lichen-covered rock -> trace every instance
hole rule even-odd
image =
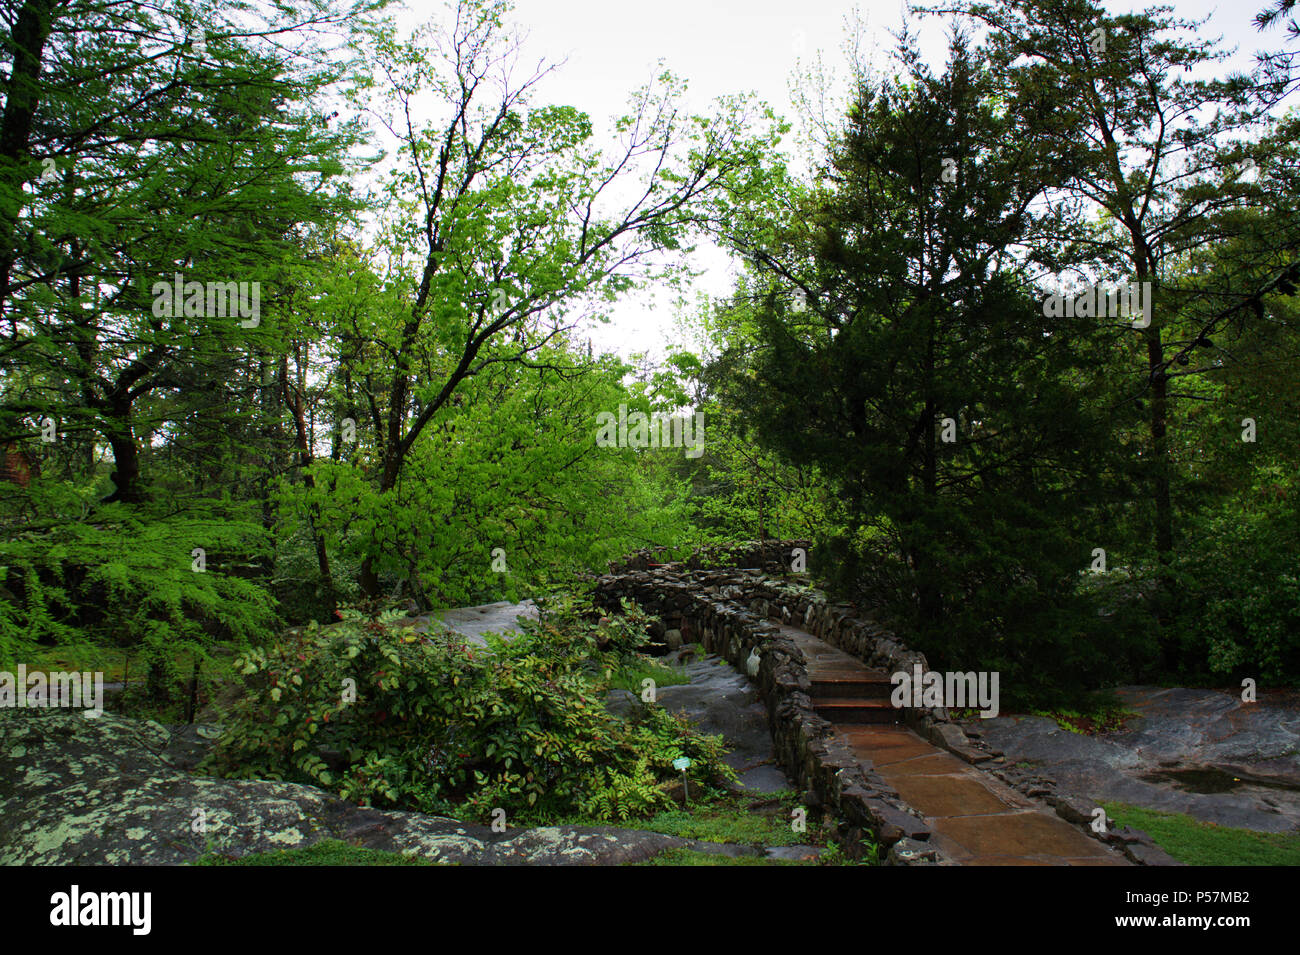
[[[916,866],[941,864],[945,861],[939,851],[927,843],[909,838],[902,838],[891,847],[884,864],[891,866]]]
[[[162,865],[186,863],[210,851],[229,856],[306,846],[331,837],[369,848],[415,854],[438,862],[464,864],[618,864],[644,860],[670,848],[696,848],[695,842],[659,834],[606,827],[550,827],[494,832],[491,828],[418,813],[369,809],[350,804],[314,787],[287,782],[229,780],[190,773],[212,731],[201,726],[174,732],[160,725],[106,713],[97,719],[62,710],[0,710],[0,865]]]

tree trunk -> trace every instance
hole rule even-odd
[[[39,77],[42,69],[44,49],[50,34],[56,0],[28,0],[14,19],[10,38],[12,67],[5,95],[5,108],[0,123],[0,266],[0,314],[7,310],[12,270],[17,258],[14,250],[17,246],[15,231],[24,196],[22,188],[34,116],[40,101]]]
[[[1148,362],[1152,378],[1151,387],[1152,391],[1150,426],[1154,463],[1153,488],[1156,510],[1155,543],[1159,561],[1162,566],[1170,562],[1173,549],[1173,525],[1168,437],[1168,381],[1163,368],[1163,346],[1158,331],[1148,335]]]
[[[1175,650],[1166,635],[1166,629],[1170,621],[1174,602],[1174,587],[1170,567],[1173,555],[1173,519],[1168,434],[1169,399],[1167,375],[1164,366],[1163,342],[1159,324],[1154,317],[1155,282],[1151,278],[1148,253],[1144,243],[1138,244],[1137,282],[1151,281],[1152,321],[1146,332],[1147,354],[1151,393],[1149,425],[1151,438],[1152,466],[1151,488],[1155,506],[1155,526],[1154,533],[1157,564],[1154,598],[1152,608],[1163,665],[1168,670],[1176,667]]]
[[[134,504],[141,503],[147,498],[140,485],[139,453],[129,424],[121,422],[108,437],[114,460],[115,468],[111,475],[115,488],[114,492],[106,498],[104,502],[120,502]]]
[[[918,510],[924,519],[929,517],[937,503],[937,460],[936,421],[937,409],[934,397],[935,355],[935,338],[933,317],[931,319],[924,370],[926,395],[924,418],[926,423],[923,434],[923,506]],[[942,594],[930,539],[921,539],[917,550],[918,608],[922,626],[927,630],[939,625],[942,614]],[[923,533],[928,533],[928,528],[922,527]]]
[[[283,355],[281,359],[282,392],[294,421],[296,443],[305,486],[314,492],[317,484],[309,470],[314,458],[309,437],[309,432],[302,389],[305,383],[300,370],[298,387],[296,391],[291,391],[288,378],[288,355]],[[318,568],[323,582],[330,592],[331,606],[333,602],[333,583],[328,551],[323,537],[316,528],[320,510],[314,502],[309,509],[309,521],[318,562]]]

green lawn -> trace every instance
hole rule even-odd
[[[1146,831],[1158,845],[1172,856],[1187,865],[1210,866],[1279,866],[1300,865],[1300,833],[1265,833],[1221,826],[1200,821],[1182,814],[1161,812],[1119,803],[1104,803],[1107,816],[1120,826],[1126,825]]]
[[[427,859],[395,853],[356,847],[337,840],[323,840],[309,847],[250,854],[233,859],[213,854],[209,854],[199,858],[192,864],[203,866],[426,866],[435,864]]]

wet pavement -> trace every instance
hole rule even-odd
[[[742,674],[720,657],[708,655],[679,664],[680,652],[675,652],[659,659],[664,664],[679,667],[691,683],[657,687],[656,701],[670,712],[685,714],[702,734],[722,735],[729,750],[723,760],[737,772],[740,792],[756,794],[769,794],[793,789],[794,785],[777,765],[766,709],[755,686]],[[624,689],[611,692],[611,709],[623,711],[637,703],[633,694]],[[690,658],[694,650],[687,649],[686,654]]]
[[[857,713],[853,723],[834,723],[835,731],[846,740],[864,765],[875,770],[910,806],[919,811],[932,831],[931,843],[959,865],[1068,865],[1073,866],[1128,865],[1128,860],[993,777],[929,743],[904,726],[883,724],[871,713]],[[782,633],[796,642],[805,658],[814,686],[852,685],[861,688],[853,692],[867,699],[888,675],[869,668],[858,659],[797,628],[781,626]],[[831,697],[818,712],[835,712]]]

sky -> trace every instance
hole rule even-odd
[[[526,61],[564,62],[539,90],[540,99],[572,105],[592,115],[599,136],[603,121],[619,113],[629,92],[644,84],[664,66],[689,83],[690,106],[701,111],[717,96],[751,91],[786,118],[798,122],[790,91],[791,79],[818,57],[836,78],[848,75],[845,43],[851,21],[860,21],[872,63],[884,66],[894,44],[890,34],[902,26],[907,5],[899,0],[670,0],[641,3],[624,0],[517,0],[511,20],[526,34]],[[675,339],[673,297],[662,291],[629,295],[614,306],[611,322],[591,334],[597,350],[663,355],[666,342]],[[1257,48],[1279,49],[1285,40],[1284,27],[1260,34],[1252,23],[1253,16],[1271,0],[1167,0],[1178,17],[1189,20],[1209,19],[1199,32],[1204,36],[1223,36],[1222,46],[1238,48],[1232,67],[1249,68]],[[690,265],[705,272],[695,283],[695,295],[724,296],[734,282],[734,263],[717,247],[705,246],[695,252]],[[941,58],[946,47],[945,26],[934,17],[918,23],[922,52],[930,59]],[[407,0],[412,19],[423,19],[441,8],[428,0]],[[1112,14],[1151,6],[1147,3],[1116,2],[1105,4]]]

